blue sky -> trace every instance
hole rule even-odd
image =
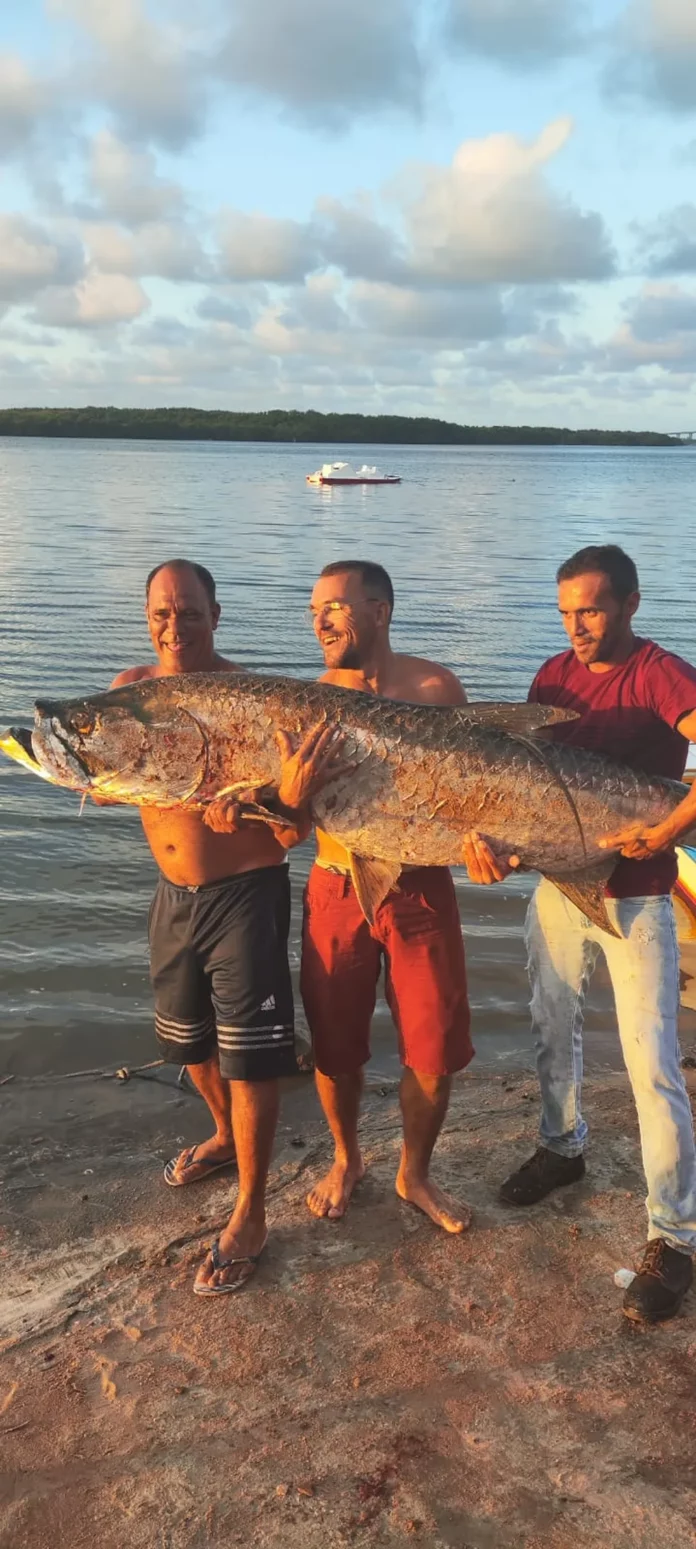
[[[436,415],[460,422],[696,429],[696,0],[196,0],[26,0],[20,12],[4,4],[0,37],[0,404],[186,404],[228,408],[310,407]]]

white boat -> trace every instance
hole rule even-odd
[[[382,473],[376,466],[363,465],[360,469],[355,469],[347,462],[325,463],[322,468],[311,474],[306,476],[306,483],[316,485],[369,485],[398,484],[402,481],[399,475]]]

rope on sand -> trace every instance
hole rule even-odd
[[[157,1060],[137,1067],[122,1066],[115,1070],[91,1069],[65,1073],[36,1076],[19,1076],[11,1074],[0,1079],[0,1087],[15,1081],[23,1084],[55,1082],[61,1082],[84,1078],[115,1079],[124,1083],[136,1076],[147,1076],[148,1072],[158,1070],[168,1062],[161,1060]],[[182,1066],[177,1077],[177,1084],[184,1086],[186,1074],[186,1066]]]
[[[0,1088],[12,1083],[25,1084],[36,1084],[55,1083],[88,1078],[114,1080],[124,1083],[137,1076],[150,1080],[150,1072],[155,1072],[166,1066],[170,1062],[160,1059],[136,1067],[122,1066],[113,1071],[98,1068],[65,1073],[33,1076],[25,1076],[10,1074],[0,1078]],[[187,1066],[181,1065],[177,1077],[177,1085],[193,1095],[199,1095],[196,1090],[187,1078]],[[298,1055],[298,1074],[306,1074],[313,1068],[303,1050]]]

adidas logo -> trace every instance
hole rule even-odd
[[[261,1005],[261,1011],[265,1011],[274,1010],[276,1006],[276,1003],[274,995],[270,995]]]

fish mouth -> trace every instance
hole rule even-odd
[[[90,771],[56,727],[54,722],[44,723],[30,735],[30,745],[35,763],[51,778],[82,790],[90,787],[92,783],[92,776]]]
[[[0,738],[0,750],[16,763],[43,779],[55,784],[55,774],[38,762],[33,746],[32,733],[24,728],[11,727]]]
[[[39,766],[34,754],[32,744],[32,733],[26,728],[10,727],[0,740],[0,747],[5,751],[10,752],[12,745],[16,745],[13,751],[21,750],[24,756],[24,760]]]

